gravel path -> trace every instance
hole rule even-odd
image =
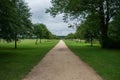
[[[73,52],[72,53],[61,39],[60,42],[50,51],[48,53],[43,59],[43,60],[39,62],[41,63],[37,63],[39,64],[32,69],[32,71],[22,80],[104,80],[97,74],[96,73],[96,72],[85,63],[78,58]]]

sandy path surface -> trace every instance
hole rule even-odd
[[[32,71],[22,80],[102,80],[102,78],[97,74],[96,73],[96,72],[85,63],[82,61],[68,49],[64,42],[61,40],[53,49],[49,51],[47,55],[43,58],[43,60],[38,63],[39,64],[32,69]]]

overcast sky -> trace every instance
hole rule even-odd
[[[75,29],[69,28],[68,27],[68,23],[64,23],[62,19],[62,15],[55,16],[57,17],[55,18],[54,18],[48,14],[45,13],[47,7],[48,9],[51,5],[50,0],[25,0],[28,4],[31,9],[30,12],[31,10],[32,15],[31,19],[33,23],[41,23],[45,24],[50,31],[54,34],[59,35],[67,35],[69,33],[74,33],[75,31]]]

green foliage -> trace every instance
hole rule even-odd
[[[42,38],[42,31],[43,33],[42,27],[46,27],[42,24],[34,24],[33,28],[35,29],[33,29],[34,31],[33,30],[34,34],[38,37],[36,38]]]
[[[15,41],[15,44],[18,39],[18,35],[19,36],[24,33],[27,33],[31,28],[32,23],[31,23],[30,19],[31,13],[30,15],[29,9],[26,3],[22,0],[0,0],[0,37],[9,42],[14,41]],[[15,46],[16,48],[16,43]]]
[[[109,43],[109,47],[112,48],[120,48],[120,22],[119,24],[120,20],[120,15],[118,14],[119,15],[115,16],[112,22],[110,22],[108,33],[108,36],[110,40]]]
[[[108,33],[110,38],[116,41],[118,41],[116,40],[120,41],[120,35],[119,37],[120,33],[120,15],[119,15],[115,16],[115,17],[111,23],[110,22],[109,32]]]
[[[50,39],[58,39],[58,37],[56,35],[52,34],[51,36],[50,34]]]
[[[13,47],[14,43],[9,43],[9,44],[5,42],[1,41],[0,44],[0,80],[22,80],[31,70],[34,66],[38,64],[38,63],[45,55],[58,41],[54,40],[53,40],[46,42],[43,40],[41,41],[45,42],[40,44],[41,45],[36,45],[34,44],[35,40],[33,39],[34,40],[30,39],[32,40],[28,39],[30,40],[21,40],[18,44],[18,49],[13,49]]]
[[[26,3],[22,0],[18,1],[20,2],[16,2],[18,3],[17,6],[18,10],[17,8],[17,14],[20,16],[16,18],[19,18],[18,22],[17,31],[16,33],[19,35],[22,35],[30,33],[32,28],[31,29],[32,25],[30,18],[31,16],[30,10],[27,4],[28,3]],[[15,30],[16,32],[16,29]]]
[[[15,2],[12,2],[8,0],[0,0],[0,30],[1,34],[0,32],[2,38],[6,39],[7,41],[11,41],[10,36],[13,35],[12,30],[13,23],[14,25],[16,22],[17,21],[13,20],[17,18],[15,17],[17,12],[16,11],[15,12],[16,8],[14,10],[15,4]],[[9,34],[10,33],[12,34]]]
[[[119,68],[120,64],[120,57],[119,59],[120,54],[120,50],[109,50],[100,48],[100,45],[99,44],[95,44],[97,45],[93,47],[90,47],[90,44],[86,43],[77,43],[73,41],[65,41],[69,48],[78,56],[89,65],[104,79],[102,80],[119,80],[120,78],[120,71],[119,73],[120,67]]]
[[[94,14],[90,15],[89,15],[83,23],[81,23],[81,25],[77,27],[77,29],[75,35],[77,39],[83,39],[87,41],[85,42],[91,42],[91,46],[93,46],[93,40],[95,39],[99,39],[100,35],[99,24],[98,18],[97,20],[97,14],[92,15]],[[94,18],[95,16],[96,18]]]
[[[75,39],[75,34],[71,33],[69,34],[64,38],[67,39]]]
[[[86,17],[84,16],[92,13],[96,14],[94,13],[102,14],[102,10],[100,10],[100,7],[103,7],[103,11],[106,10],[104,13],[106,14],[104,15],[108,15],[108,11],[109,12],[109,16],[111,16],[111,17],[116,14],[117,10],[118,12],[117,8],[118,10],[120,6],[119,7],[120,2],[119,0],[113,1],[115,0],[52,0],[51,3],[52,3],[52,7],[49,8],[49,10],[48,8],[46,12],[49,12],[52,16],[56,16],[58,14],[62,13],[64,14],[64,18],[74,17],[73,18],[73,19],[77,18]],[[103,15],[102,15],[102,16],[106,17]]]
[[[99,21],[99,27],[98,25],[101,35],[101,39],[100,37],[101,44],[103,48],[107,47],[108,42],[107,44],[107,42],[109,38],[108,37],[108,29],[110,20],[115,16],[117,15],[115,14],[119,14],[120,8],[120,0],[54,0],[50,1],[52,2],[52,7],[49,8],[49,10],[48,8],[46,12],[48,12],[53,16],[55,16],[62,13],[65,15],[63,17],[65,21],[68,20],[68,21],[71,20],[76,19],[81,20],[81,19],[85,20],[89,20],[85,18],[90,16],[88,15],[93,15],[91,16],[97,15],[97,17],[91,17],[91,20],[95,18],[96,18],[97,21]],[[94,25],[97,23],[93,22],[92,25]]]
[[[36,38],[43,39],[49,39],[51,32],[47,29],[46,25],[42,24],[34,24],[33,28],[35,28],[33,30],[35,31],[33,31],[36,37]]]
[[[38,24],[34,24],[33,27],[33,35],[37,40],[36,41],[36,45],[38,41],[39,38],[41,43],[41,39],[56,39],[57,38],[55,34],[54,36],[47,28],[46,25],[45,25],[41,23],[36,23]]]

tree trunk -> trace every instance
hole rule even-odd
[[[102,48],[106,48],[108,43],[108,39],[107,30],[106,28],[105,30],[106,26],[102,26],[104,27],[101,26],[102,34],[101,35],[101,42]],[[103,28],[104,28],[104,29],[103,29]]]
[[[100,3],[100,8],[99,15],[100,21],[101,35],[101,42],[102,48],[105,48],[107,45],[108,37],[107,33],[108,29],[108,23],[106,26],[106,21],[104,12],[103,3]]]
[[[38,39],[37,37],[35,44],[37,45]]]
[[[93,47],[93,36],[91,35],[90,37],[91,47]]]
[[[39,39],[40,41],[41,44],[41,39]]]
[[[17,49],[17,34],[15,34],[15,49]]]

